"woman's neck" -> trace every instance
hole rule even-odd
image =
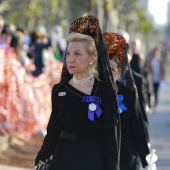
[[[78,80],[86,79],[87,78],[93,74],[91,73],[86,73],[82,74],[74,74],[73,77]]]
[[[75,75],[73,75],[73,79],[72,79],[75,84],[78,84],[81,85],[86,83],[90,81],[93,79],[93,74],[90,74],[90,75],[85,77],[85,78],[77,79]],[[79,76],[79,77],[82,77],[82,76]],[[78,77],[78,76],[77,77]],[[84,76],[83,77],[84,77]]]
[[[90,95],[92,90],[92,88],[94,84],[95,79],[93,76],[90,80],[85,83],[82,84],[74,82],[74,81],[72,78],[69,82],[69,84],[73,86],[75,88],[79,90],[88,95]]]

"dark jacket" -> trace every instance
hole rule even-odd
[[[140,108],[142,113],[143,118],[145,126],[147,138],[148,143],[149,141],[149,135],[148,124],[149,124],[147,115],[146,111],[147,97],[146,83],[144,77],[141,75],[132,70],[132,74],[137,88],[139,99]]]
[[[130,61],[130,65],[132,69],[133,70],[138,73],[141,74],[142,70],[141,72],[141,60],[139,54],[135,53],[133,53],[131,63]]]
[[[47,43],[40,43],[36,42],[36,41],[30,44],[30,47],[31,51],[35,58],[34,57],[34,62],[36,69],[36,70],[32,72],[32,75],[36,77],[40,75],[42,72],[43,74],[43,70],[45,66],[43,55],[43,50],[46,49],[51,46],[51,42],[49,38]]]
[[[140,158],[143,166],[143,167],[147,166],[146,157],[149,153],[149,149],[147,143],[147,139],[145,131],[145,127],[142,114],[140,108],[138,98],[135,90],[130,89],[119,83],[118,86],[119,86],[118,95],[123,95],[123,99],[122,102],[125,106],[127,109],[120,113],[121,123],[121,144],[120,165],[120,170],[136,170],[139,165],[138,160],[138,154]]]
[[[59,90],[56,89],[62,84],[55,85],[52,91],[52,110],[50,118],[47,129],[47,134],[45,138],[42,146],[36,158],[35,165],[41,160],[43,161],[53,155],[52,166],[52,170],[115,170],[119,170],[118,163],[118,151],[117,134],[116,136],[117,129],[115,123],[114,115],[113,110],[114,107],[112,97],[108,88],[105,84],[96,79],[90,96],[97,96],[101,98],[101,102],[100,106],[102,113],[100,117],[94,115],[94,119],[95,120],[91,121],[88,116],[89,112],[88,108],[90,103],[84,102],[84,99],[89,96],[78,90],[69,84],[67,83]],[[62,96],[59,95],[62,91],[66,94]]]

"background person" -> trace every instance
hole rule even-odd
[[[143,167],[147,167],[146,157],[149,153],[149,149],[147,143],[147,138],[145,130],[145,127],[138,99],[138,95],[136,90],[134,81],[133,80],[128,62],[127,56],[126,45],[126,40],[120,35],[113,33],[107,33],[109,32],[103,34],[104,38],[107,48],[109,54],[111,70],[113,75],[119,102],[119,106],[121,122],[121,141],[120,164],[120,170],[139,170],[138,154],[140,158],[143,166]]]
[[[148,58],[148,61],[147,61],[149,69],[152,75],[153,84],[154,86],[155,102],[155,106],[157,106],[158,102],[158,98],[160,83],[165,80],[165,73],[164,58],[163,60],[161,53],[162,55],[162,51],[160,46],[156,46],[152,49],[151,53]]]

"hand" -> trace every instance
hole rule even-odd
[[[158,157],[155,153],[157,151],[154,149],[152,149],[150,155],[149,153],[146,157],[146,160],[148,164],[148,165],[152,165],[153,164],[157,161]]]
[[[151,143],[147,143],[149,150],[151,147]]]
[[[149,165],[144,168],[144,170],[157,170],[156,165],[154,162],[153,164]]]
[[[37,168],[37,166],[35,166],[33,170],[36,170]]]

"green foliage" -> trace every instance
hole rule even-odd
[[[14,0],[16,1],[10,0],[12,1],[8,0],[10,1],[6,2],[5,8],[3,12],[3,16],[5,16],[5,20],[16,25],[17,26],[24,25],[22,26],[29,29],[33,29],[35,26],[35,24],[39,24],[39,22],[43,21],[43,23],[48,22],[47,17],[48,19],[56,17],[58,11],[57,6],[58,8],[58,1],[60,0],[52,0],[48,1],[44,0]],[[29,23],[33,23],[31,25],[31,28],[28,28]],[[38,23],[36,22],[37,20],[38,22]],[[62,2],[61,3],[62,5]]]
[[[148,21],[146,16],[146,12],[142,9],[138,9],[137,11],[138,19],[139,17],[138,21],[139,19],[139,24],[144,33],[148,34],[149,33],[153,31],[153,25],[149,22]]]
[[[25,8],[25,9],[27,13],[26,13],[28,18],[29,17],[41,16],[43,12],[43,10],[39,0],[33,0],[35,1],[31,1],[28,5],[29,6]]]
[[[152,24],[148,22],[145,11],[137,7],[137,0],[90,0],[86,1],[78,0],[3,0],[6,2],[0,4],[1,8],[3,4],[3,11],[1,11],[6,21],[13,23],[17,27],[19,26],[23,28],[28,30],[32,30],[38,25],[44,25],[47,29],[54,25],[62,25],[64,28],[64,30],[68,30],[69,24],[71,22],[76,18],[80,17],[82,15],[87,14],[91,14],[99,17],[99,4],[103,1],[103,8],[105,16],[105,21],[110,23],[115,21],[111,21],[111,18],[106,18],[110,15],[105,15],[113,10],[118,14],[118,18],[114,18],[116,23],[112,23],[114,25],[119,24],[117,27],[118,28],[126,29],[128,31],[134,32],[136,31],[141,33],[150,34],[154,31]]]
[[[106,3],[106,4],[105,6],[106,10],[110,11],[108,10],[112,9],[113,5],[113,0],[107,0]]]
[[[153,26],[147,21],[141,21],[140,24],[141,27],[146,34],[147,34],[153,31]]]

